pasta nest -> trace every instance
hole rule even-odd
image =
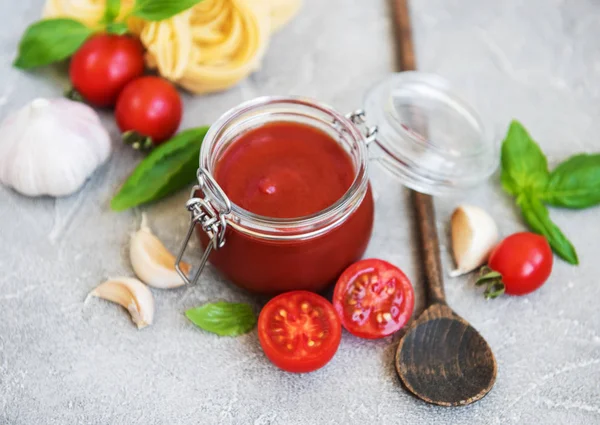
[[[195,93],[208,93],[226,89],[236,84],[258,68],[269,41],[270,35],[290,20],[299,10],[302,0],[203,0],[195,6],[167,20],[156,22],[145,21],[137,18],[130,18],[126,21],[130,31],[140,38],[146,49],[146,63],[149,68],[157,69],[160,75]],[[70,17],[91,26],[97,25],[104,13],[106,0],[47,0],[44,10],[44,17]],[[133,6],[134,0],[122,0],[121,20]]]

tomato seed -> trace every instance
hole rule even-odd
[[[282,308],[279,312],[280,316],[282,316],[284,319],[287,315],[287,312],[283,309]]]
[[[351,299],[348,301],[348,305],[355,305],[357,304],[357,300],[353,299]]]
[[[305,302],[301,304],[301,310],[306,313],[307,311],[308,313],[309,307],[308,303]]]
[[[392,318],[391,314],[387,312],[383,314],[383,318],[387,321],[390,321]]]
[[[352,296],[356,298],[364,298],[365,292],[364,294],[364,290],[356,288],[352,291],[351,297]]]
[[[382,313],[377,313],[376,317],[376,321],[379,323],[382,323],[383,321],[383,317]]]
[[[315,345],[315,342],[312,340],[308,340],[307,346],[308,345],[310,347],[311,347]]]

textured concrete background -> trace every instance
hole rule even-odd
[[[553,210],[552,215],[578,249],[582,265],[576,268],[557,260],[551,280],[533,295],[485,302],[470,278],[446,279],[448,302],[486,337],[498,358],[499,372],[495,389],[478,404],[453,410],[431,406],[411,398],[401,387],[391,365],[397,337],[373,342],[360,340],[345,333],[338,353],[328,367],[308,375],[289,375],[274,368],[263,355],[254,332],[240,338],[221,338],[198,330],[183,317],[184,309],[218,299],[252,302],[259,309],[260,301],[237,289],[209,270],[198,287],[172,291],[154,291],[157,307],[155,325],[138,332],[123,309],[99,299],[82,304],[87,293],[107,277],[132,274],[126,253],[128,235],[138,224],[141,210],[117,214],[109,212],[108,201],[120,183],[140,157],[117,143],[112,161],[96,173],[81,192],[67,199],[28,199],[0,187],[0,424],[325,424],[346,423],[417,424],[588,424],[600,422],[600,296],[598,250],[600,208],[577,212]],[[420,69],[436,72],[451,80],[480,111],[500,140],[511,118],[520,118],[555,163],[575,152],[600,150],[600,2],[593,0],[415,0],[411,4]],[[238,87],[222,94],[195,98],[186,95],[185,127],[208,123],[241,101],[263,94],[298,94],[316,97],[348,112],[360,105],[364,89],[394,68],[388,6],[384,0],[307,0],[301,15],[273,39],[262,69]],[[19,36],[27,24],[39,16],[42,0],[3,1],[0,37],[0,118],[36,96],[59,96],[65,84],[63,70],[53,69],[27,74],[10,68]],[[375,169],[372,177],[377,193],[377,224],[368,255],[384,258],[402,267],[419,287],[410,210],[404,189]],[[504,235],[523,228],[520,218],[494,178],[464,198],[437,199],[439,227],[445,236],[449,214],[458,203],[466,201],[484,206],[494,214]],[[174,250],[189,220],[184,208],[185,192],[155,206],[144,208],[156,233]],[[116,137],[115,126],[106,113],[106,125]],[[450,257],[443,246],[444,265],[450,268]]]

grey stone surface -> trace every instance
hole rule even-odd
[[[115,215],[108,209],[109,198],[140,157],[116,142],[117,131],[108,113],[103,119],[115,138],[115,151],[110,163],[98,171],[81,192],[64,199],[28,199],[0,187],[0,423],[15,425],[46,424],[401,424],[600,424],[600,296],[598,250],[600,209],[576,212],[552,210],[552,215],[578,249],[582,265],[574,268],[557,259],[550,282],[534,294],[485,302],[470,278],[446,279],[448,302],[483,334],[495,351],[500,369],[494,390],[478,404],[458,409],[438,408],[415,400],[401,388],[391,363],[398,337],[364,342],[345,333],[338,353],[326,368],[308,375],[289,375],[274,368],[262,354],[255,332],[235,339],[217,337],[194,328],[181,313],[187,308],[219,299],[251,302],[259,309],[261,301],[231,286],[210,269],[197,287],[172,291],[154,291],[157,307],[155,325],[138,332],[123,309],[97,299],[83,305],[86,294],[106,277],[132,274],[125,250],[129,233],[137,227],[142,209]],[[414,0],[412,4],[419,68],[446,76],[478,108],[500,140],[511,118],[520,118],[555,163],[576,152],[600,150],[600,3],[594,0]],[[307,0],[301,15],[273,39],[262,69],[237,87],[225,93],[195,98],[186,94],[185,127],[208,123],[241,101],[263,94],[298,94],[315,97],[347,112],[359,106],[365,89],[394,68],[387,1]],[[9,68],[18,39],[26,25],[40,14],[42,0],[3,1],[0,41],[0,117],[37,96],[59,96],[66,84],[64,70],[54,69],[25,73]],[[367,255],[384,258],[403,268],[419,288],[410,210],[404,190],[375,168],[372,180],[377,193],[377,224]],[[469,202],[486,207],[496,218],[504,235],[524,228],[511,200],[501,192],[497,176],[463,197],[437,200],[439,228],[445,236],[449,214],[458,203]],[[156,233],[174,250],[189,220],[184,208],[185,192],[155,206],[144,208]],[[443,251],[446,270],[452,265],[445,245]]]

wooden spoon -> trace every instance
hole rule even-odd
[[[456,406],[470,404],[484,397],[495,383],[497,367],[493,353],[485,340],[471,325],[458,315],[446,304],[440,263],[438,238],[435,223],[432,196],[412,191],[413,199],[420,235],[423,254],[425,278],[428,292],[428,307],[411,326],[400,341],[396,354],[395,361],[396,370],[406,388],[412,393],[426,402],[446,406]]]
[[[411,191],[419,230],[425,279],[428,295],[428,307],[411,326],[400,341],[395,358],[395,367],[402,382],[411,393],[429,403],[445,406],[467,405],[484,397],[492,388],[496,379],[497,365],[491,349],[483,337],[467,322],[453,311],[445,301],[438,237],[435,222],[435,215],[432,196]],[[416,69],[416,65],[407,0],[393,0],[396,31],[397,56],[400,69],[406,71]],[[426,124],[423,117],[416,113],[413,120],[413,128],[420,128],[426,135]]]

